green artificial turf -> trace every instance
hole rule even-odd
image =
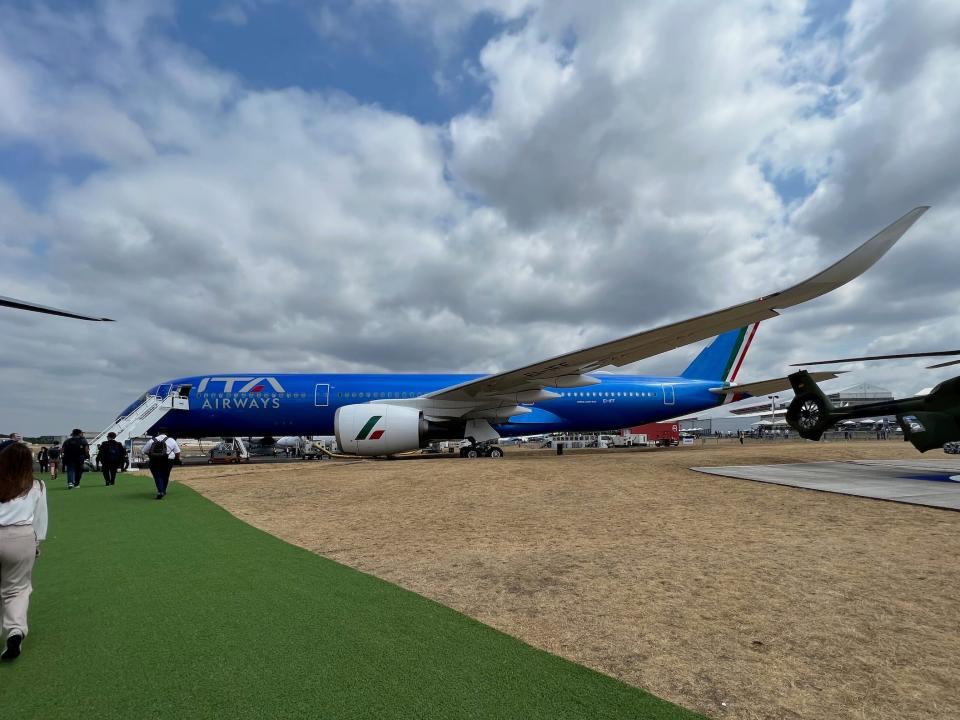
[[[36,564],[30,612],[31,632],[17,661],[0,664],[0,706],[4,716],[19,718],[338,718],[692,718],[700,717],[606,676],[538,650],[430,600],[285,543],[247,525],[177,482],[164,501],[154,501],[150,478],[121,475],[117,486],[105,488],[99,475],[90,472],[79,489],[67,492],[60,479],[49,491],[51,533]]]

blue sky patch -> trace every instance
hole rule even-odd
[[[9,142],[0,144],[0,177],[14,187],[23,203],[35,210],[42,210],[45,206],[50,191],[55,182],[64,180],[74,184],[78,184],[95,172],[106,166],[90,156],[73,154],[68,156],[55,158],[46,153],[37,145],[31,142]]]
[[[444,48],[437,48],[428,28],[411,28],[390,5],[375,5],[376,10],[358,10],[343,1],[310,5],[303,3],[274,3],[259,5],[244,10],[245,23],[225,21],[218,13],[224,6],[220,3],[180,3],[170,37],[204,54],[215,66],[238,75],[247,86],[257,90],[296,87],[309,91],[343,91],[359,101],[413,117],[422,122],[442,123],[482,102],[487,88],[475,72],[481,49],[505,27],[502,21],[488,13],[478,15]]]
[[[771,184],[784,203],[788,205],[801,201],[813,193],[816,188],[816,183],[810,181],[802,170],[796,169],[775,173],[768,164],[764,163],[761,168],[765,180]]]

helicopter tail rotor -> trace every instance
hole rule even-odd
[[[785,419],[790,426],[797,430],[801,437],[811,440],[819,440],[825,430],[836,422],[840,418],[834,415],[834,409],[829,400],[816,383],[806,371],[801,370],[789,376],[795,395],[786,413]]]

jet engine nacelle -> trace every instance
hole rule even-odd
[[[335,413],[334,426],[337,443],[342,452],[364,456],[385,455],[415,450],[423,446],[428,425],[417,408],[385,404],[357,404],[340,407]]]

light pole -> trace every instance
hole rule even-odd
[[[771,395],[767,397],[771,400],[771,430],[772,432],[775,422],[775,417],[776,401],[780,397],[777,395]]]

